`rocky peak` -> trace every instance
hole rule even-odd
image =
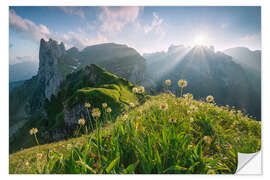
[[[46,90],[44,91],[46,99],[50,99],[51,95],[56,94],[59,87],[62,79],[62,75],[57,65],[58,65],[59,58],[65,54],[66,52],[65,48],[63,43],[59,44],[58,43],[57,41],[50,39],[48,40],[50,41],[46,41],[42,38],[40,42],[39,61],[38,80],[39,84]]]

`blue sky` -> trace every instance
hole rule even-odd
[[[137,7],[131,6],[129,7],[10,7],[9,12],[9,26],[10,30],[9,37],[10,41],[9,46],[9,62],[12,64],[24,61],[38,61],[39,42],[41,38],[47,39],[50,38],[64,42],[67,48],[75,46],[81,49],[87,46],[97,44],[111,42],[126,44],[134,48],[141,54],[165,50],[172,44],[177,45],[182,44],[186,46],[193,46],[197,44],[212,45],[218,50],[222,50],[233,47],[240,46],[244,46],[254,50],[261,49],[261,16],[260,7],[156,7]]]

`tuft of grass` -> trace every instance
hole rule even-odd
[[[87,135],[59,142],[26,149],[10,155],[10,160],[9,169],[11,174],[38,173],[55,174],[151,174],[155,173],[184,174],[231,174],[235,172],[237,167],[237,152],[248,153],[259,151],[261,146],[261,127],[260,123],[244,115],[239,111],[225,107],[220,107],[213,103],[209,103],[202,101],[198,101],[186,96],[178,98],[171,94],[162,94],[157,96],[152,97],[140,106],[130,107],[125,114],[120,115],[115,122],[110,122],[101,127],[99,124],[97,130]],[[42,153],[42,157],[37,156],[38,153]],[[165,108],[160,104],[166,104]],[[107,115],[101,118],[108,118]]]

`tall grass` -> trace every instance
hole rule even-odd
[[[62,152],[56,151],[52,149],[47,150],[42,158],[37,158],[30,163],[28,171],[32,173],[69,174],[152,174],[160,173],[179,174],[226,174],[235,173],[237,166],[237,152],[254,152],[260,149],[261,128],[259,123],[245,116],[239,111],[225,107],[219,107],[212,103],[194,100],[191,94],[185,94],[183,97],[177,98],[170,93],[166,93],[153,97],[140,106],[130,109],[128,113],[121,115],[116,122],[112,122],[110,114],[105,108],[103,110],[104,116],[92,113],[92,117],[95,121],[97,130],[81,138],[85,138],[85,143],[79,145],[75,143],[66,145],[69,146]],[[103,123],[108,122],[111,126],[110,130],[105,132]],[[135,89],[135,93],[139,92]]]

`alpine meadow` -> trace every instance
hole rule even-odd
[[[261,37],[260,7],[200,6],[188,7],[137,7],[133,6],[123,7],[79,7],[49,6],[36,7],[11,6],[9,10],[9,145],[9,174],[232,174],[236,173],[238,161],[238,153],[254,153],[261,150]]]

